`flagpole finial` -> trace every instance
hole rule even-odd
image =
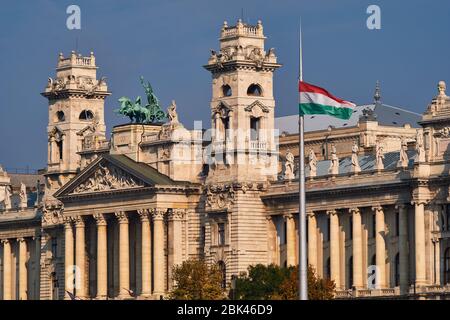
[[[374,102],[375,104],[379,104],[381,100],[381,95],[380,84],[379,80],[377,80],[375,89],[374,98]]]

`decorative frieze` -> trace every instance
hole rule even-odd
[[[72,193],[75,194],[106,191],[122,189],[128,189],[133,188],[144,187],[144,184],[133,177],[121,169],[110,165],[103,165],[99,162],[99,166],[95,172],[86,180],[77,187],[76,187]]]

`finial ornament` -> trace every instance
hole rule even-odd
[[[375,89],[374,98],[374,102],[375,104],[379,104],[381,100],[381,95],[380,84],[379,80],[377,80]]]
[[[439,81],[438,86],[439,97],[440,96],[445,97],[446,95],[446,83],[443,81]]]

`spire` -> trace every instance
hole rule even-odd
[[[376,86],[374,96],[374,103],[376,104],[380,104],[381,100],[381,98],[380,83],[377,79]]]

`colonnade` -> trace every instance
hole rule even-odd
[[[20,300],[27,300],[28,298],[28,242],[32,241],[32,238],[21,237],[17,238],[9,238],[0,240],[3,250],[2,262],[3,268],[3,277],[2,282],[3,288],[3,300],[14,300],[18,298]],[[14,242],[18,242],[18,256],[14,260],[13,253],[13,248]],[[18,272],[14,278],[13,276],[14,272],[13,272],[16,267],[15,261],[18,257],[17,268]],[[18,287],[18,291],[16,295],[13,294]]]
[[[86,270],[86,222],[89,217],[85,215],[65,217],[65,282],[66,300],[71,293],[82,299],[87,298],[106,299],[108,295],[108,289],[112,284],[108,282],[108,231],[108,225],[114,218],[118,225],[119,234],[118,239],[118,263],[119,293],[117,297],[111,297],[122,299],[138,294],[140,298],[158,297],[166,293],[166,260],[165,245],[166,241],[165,224],[166,218],[170,228],[181,230],[180,224],[185,210],[177,209],[142,209],[135,212],[118,211],[110,214],[98,213],[93,214],[96,226],[97,246],[96,267],[97,271],[96,282],[96,296],[94,297],[88,292],[87,283],[88,270]],[[141,265],[136,267],[141,269],[140,286],[140,292],[133,293],[130,288],[130,244],[129,223],[130,217],[133,213],[139,215],[141,232],[140,259]],[[179,245],[174,251],[182,250]]]
[[[346,255],[341,246],[341,218],[351,216],[351,250],[348,254],[352,256],[351,278],[353,287],[357,289],[364,289],[368,273],[363,262],[368,256],[363,254],[367,251],[367,241],[363,241],[365,227],[362,221],[362,208],[354,207],[337,210],[332,209],[325,212],[329,221],[329,268],[330,278],[335,281],[337,289],[345,289],[345,284],[342,276],[345,272],[342,268],[345,264],[342,259],[346,259]],[[385,207],[377,205],[370,208],[374,215],[375,229],[374,235],[375,255],[375,262],[377,273],[377,287],[381,289],[390,287],[386,276],[387,244],[385,214]],[[425,228],[424,201],[413,201],[414,211],[415,279],[411,279],[419,286],[427,284],[426,273]],[[398,214],[398,233],[399,277],[400,287],[407,288],[409,284],[408,216],[408,204],[400,204],[395,206],[396,214]],[[318,225],[318,215],[324,214],[323,211],[308,211],[307,216],[308,222],[308,263],[317,270],[319,265],[318,253],[323,251],[323,242],[318,240],[320,236]],[[298,264],[297,237],[294,215],[285,215],[286,227],[286,259],[287,265],[294,265]],[[370,260],[366,265],[371,265]]]

